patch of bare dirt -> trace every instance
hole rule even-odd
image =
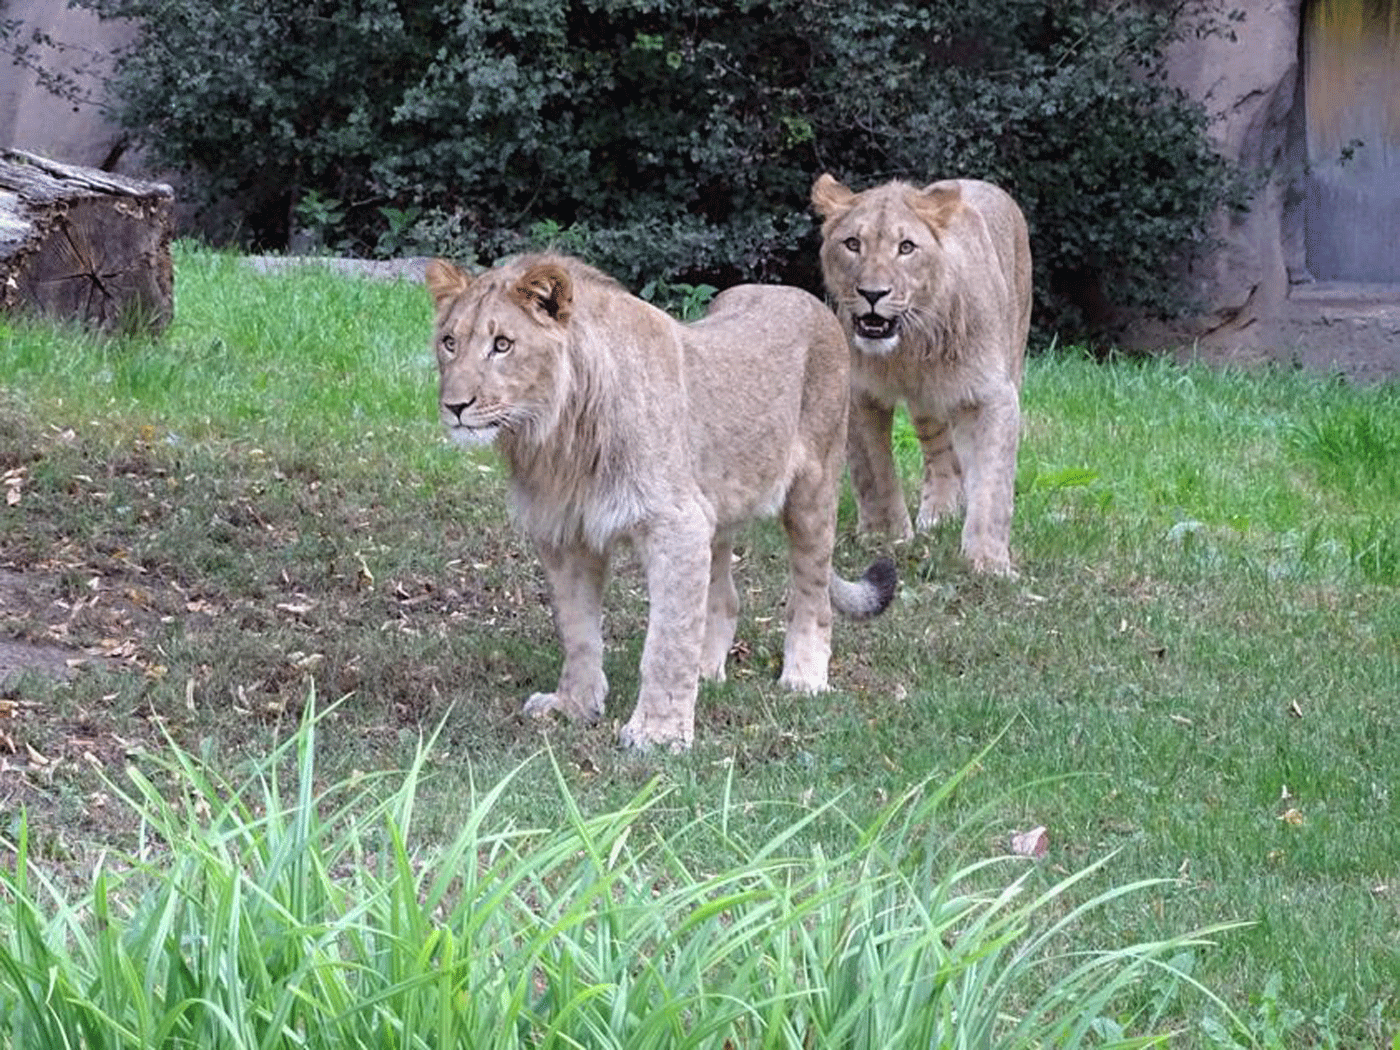
[[[53,646],[0,638],[0,687],[7,685],[25,671],[56,677],[66,676],[72,668],[68,661],[77,655],[73,651]]]
[[[5,687],[26,671],[53,677],[66,676],[72,669],[71,661],[79,658],[83,655],[76,650],[53,644],[10,637],[0,634],[0,688]],[[34,581],[21,574],[0,569],[0,614],[20,614],[28,618],[36,611],[35,606],[47,603],[37,592]]]
[[[66,819],[87,830],[105,829],[114,815],[104,812],[105,799],[92,773],[119,770],[128,753],[143,746],[118,732],[133,733],[110,704],[119,694],[112,692],[77,703],[65,692],[61,700],[35,679],[70,679],[86,667],[123,670],[143,670],[138,641],[147,626],[132,623],[129,598],[115,593],[109,603],[103,587],[88,587],[89,594],[69,600],[57,575],[50,572],[0,568],[0,814],[24,806],[39,827],[56,811],[73,809]],[[93,628],[123,628],[120,638],[93,633]],[[154,738],[138,724],[135,735]],[[63,642],[71,628],[75,637],[68,645]]]

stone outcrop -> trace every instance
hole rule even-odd
[[[1223,245],[1192,277],[1199,300],[1210,304],[1211,310],[1186,327],[1196,338],[1236,338],[1264,315],[1276,312],[1287,296],[1289,269],[1303,266],[1299,185],[1303,167],[1298,123],[1299,69],[1298,60],[1301,0],[1246,4],[1245,18],[1232,39],[1217,34],[1179,44],[1168,59],[1173,82],[1205,104],[1212,119],[1210,134],[1218,152],[1264,179],[1247,213],[1219,217],[1216,233]]]

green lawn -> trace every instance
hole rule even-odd
[[[178,246],[176,322],[160,343],[104,341],[0,320],[0,474],[15,500],[0,505],[0,570],[26,581],[0,609],[0,634],[83,648],[87,661],[65,684],[29,677],[1,694],[0,834],[14,843],[23,809],[33,858],[82,874],[107,847],[132,845],[135,824],[98,775],[155,767],[170,737],[236,771],[294,729],[312,683],[321,698],[347,697],[321,724],[320,775],[336,779],[409,765],[422,735],[442,725],[416,794],[415,830],[427,843],[455,838],[471,784],[488,786],[531,757],[494,812],[533,824],[565,823],[547,746],[581,811],[596,815],[624,805],[655,776],[665,794],[639,817],[637,833],[669,835],[720,809],[738,833],[681,836],[700,866],[727,864],[734,841],[761,842],[825,801],[840,805],[803,826],[802,845],[841,854],[882,808],[920,782],[941,783],[982,755],[940,810],[960,864],[1002,853],[1012,832],[1043,824],[1051,844],[1039,875],[1049,882],[1112,854],[1091,888],[1165,877],[1169,883],[1107,903],[1075,928],[1074,945],[1101,949],[1237,920],[1249,923],[1189,952],[1190,971],[1239,1012],[1241,1045],[1391,1047],[1400,1017],[1400,387],[1360,389],[1302,372],[1214,372],[1155,360],[1100,363],[1069,350],[1039,355],[1027,367],[1011,581],[973,577],[958,560],[955,525],[896,548],[902,591],[888,615],[868,625],[837,624],[830,695],[794,699],[778,689],[784,549],[772,523],[750,530],[737,576],[744,606],[729,683],[702,688],[693,753],[637,760],[612,743],[632,704],[645,610],[635,566],[620,565],[608,597],[610,724],[586,729],[524,722],[516,713],[528,692],[551,686],[559,665],[540,570],[506,518],[504,482],[492,457],[447,447],[437,430],[427,294],[413,285],[377,284],[314,272],[259,277],[234,258]],[[1187,1045],[1208,1045],[1223,1013],[1203,998],[1180,998],[1168,1013]],[[847,576],[887,547],[855,534],[847,497],[836,558]],[[911,500],[919,465],[907,430],[899,443]]]

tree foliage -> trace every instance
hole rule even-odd
[[[147,32],[120,63],[117,84],[124,120],[163,163],[193,170],[241,220],[247,241],[282,247],[298,228],[340,251],[430,250],[485,262],[550,234],[627,281],[782,279],[816,288],[815,225],[806,200],[814,176],[828,169],[858,188],[891,178],[983,177],[1004,185],[1022,204],[1031,222],[1040,326],[1072,329],[1103,304],[1166,312],[1179,305],[1177,266],[1206,243],[1210,215],[1240,197],[1228,169],[1205,141],[1205,112],[1163,78],[1163,50],[1178,33],[1227,25],[1214,1],[1106,0],[765,0],[74,0],[104,14],[140,18]]]

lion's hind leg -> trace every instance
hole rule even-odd
[[[551,588],[555,626],[563,651],[563,666],[555,692],[533,694],[524,702],[523,713],[540,718],[556,711],[575,721],[593,721],[602,715],[608,687],[602,664],[603,648],[601,629],[602,595],[607,572],[607,556],[580,545],[566,547],[538,544],[538,551]]]
[[[901,482],[895,465],[891,446],[893,407],[881,403],[866,395],[853,391],[850,401],[848,436],[848,455],[852,487],[856,496],[859,531],[881,533],[895,540],[908,540],[913,534]]]
[[[781,518],[789,543],[790,575],[786,610],[784,656],[780,684],[798,692],[815,693],[828,689],[828,669],[831,651],[832,609],[830,594],[831,562],[835,540],[836,468],[830,467],[819,474],[800,474],[790,488]]]
[[[712,543],[705,633],[701,651],[700,674],[701,678],[724,682],[727,657],[732,646],[736,630],[739,606],[739,596],[733,580],[733,534],[721,531]]]

